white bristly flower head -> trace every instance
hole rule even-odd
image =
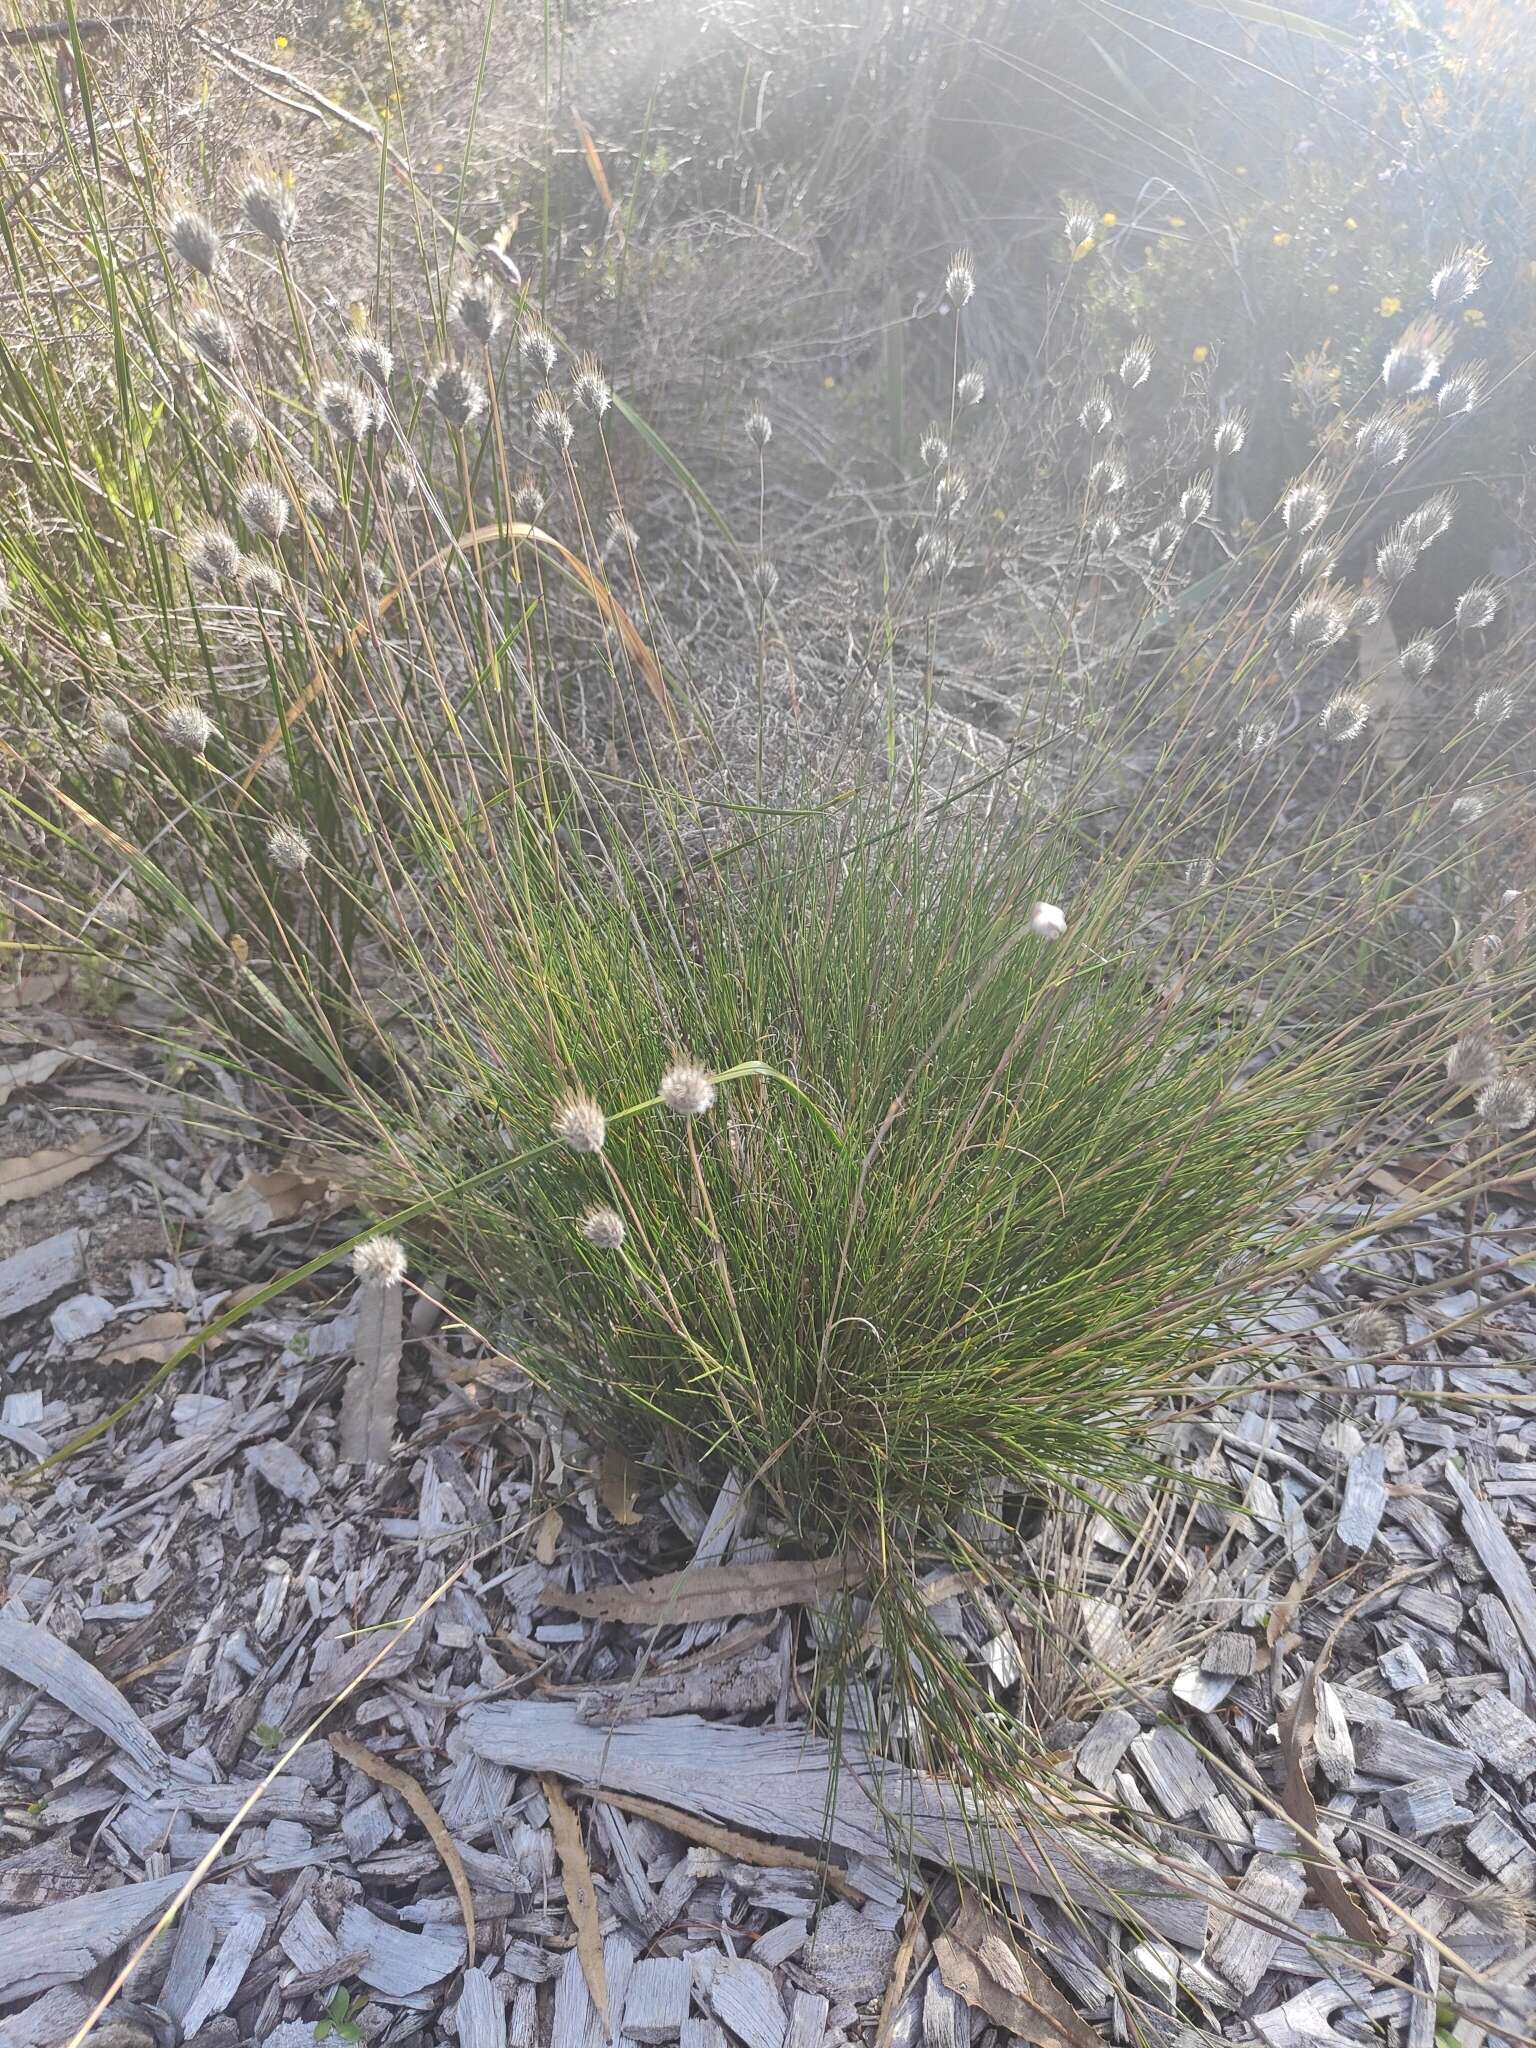
[[[1478,694],[1473,703],[1472,710],[1474,719],[1482,724],[1495,726],[1505,723],[1515,715],[1516,701],[1513,693],[1507,686],[1495,686]]]
[[[226,414],[224,422],[225,435],[231,449],[237,456],[244,458],[251,455],[258,444],[260,431],[256,420],[247,412],[240,408],[234,408]]]
[[[1096,437],[1111,430],[1115,421],[1115,410],[1106,386],[1098,385],[1091,391],[1079,414],[1080,423],[1090,434]]]
[[[572,383],[573,395],[580,405],[600,420],[612,404],[612,387],[602,371],[598,358],[590,353],[585,353],[578,360],[574,369]]]
[[[1118,373],[1120,381],[1127,389],[1138,389],[1147,382],[1150,377],[1153,359],[1153,349],[1150,339],[1140,336],[1121,358]]]
[[[161,726],[166,738],[172,745],[199,755],[204,753],[215,732],[213,721],[203,709],[189,699],[177,698],[169,701],[162,707],[160,717]]]
[[[1435,664],[1437,650],[1433,638],[1428,635],[1419,635],[1410,640],[1399,650],[1399,661],[1403,673],[1411,682],[1422,682],[1429,676]]]
[[[350,444],[358,444],[364,440],[370,428],[372,417],[370,404],[366,394],[356,386],[337,380],[331,380],[322,384],[317,395],[317,410],[327,429],[340,440]]]
[[[923,467],[928,470],[940,468],[948,459],[950,451],[948,443],[937,426],[930,426],[919,443],[919,458]]]
[[[1290,486],[1281,501],[1280,515],[1287,532],[1296,535],[1308,534],[1321,524],[1329,510],[1329,498],[1318,484],[1302,479]]]
[[[1045,901],[1037,901],[1032,904],[1027,917],[1028,930],[1036,937],[1051,941],[1058,940],[1066,934],[1067,920],[1064,912],[1057,906]]]
[[[1224,412],[1217,422],[1213,431],[1212,442],[1214,453],[1221,458],[1238,454],[1245,445],[1248,428],[1248,417],[1246,412],[1238,407]]]
[[[280,248],[292,241],[298,225],[298,207],[292,192],[284,183],[271,178],[255,177],[247,182],[240,195],[241,210],[248,224],[265,239]]]
[[[1377,550],[1376,561],[1377,572],[1388,584],[1395,585],[1402,582],[1415,568],[1422,550],[1421,544],[1400,526],[1386,534]]]
[[[1536,1120],[1536,1091],[1520,1077],[1506,1074],[1495,1077],[1484,1085],[1475,1098],[1476,1113],[1481,1121],[1500,1134],[1519,1132]]]
[[[546,493],[535,478],[529,476],[523,478],[516,487],[514,493],[514,507],[520,520],[527,524],[537,524],[546,507],[547,501]]]
[[[279,822],[270,827],[266,836],[267,855],[275,868],[284,873],[296,875],[304,871],[311,857],[311,843],[307,835],[291,825]]]
[[[1178,507],[1180,519],[1187,525],[1195,524],[1206,517],[1212,509],[1213,495],[1212,477],[1208,471],[1193,480],[1181,494]]]
[[[1474,362],[1453,373],[1440,386],[1436,395],[1437,409],[1443,418],[1456,418],[1470,414],[1482,403],[1485,393],[1485,372],[1482,362]]]
[[[350,1258],[354,1275],[360,1284],[384,1288],[401,1285],[407,1272],[407,1256],[403,1244],[393,1236],[382,1235],[369,1239],[355,1248]]]
[[[773,430],[771,419],[759,406],[748,413],[745,422],[745,431],[750,444],[760,451],[764,450],[771,439]]]
[[[488,402],[485,390],[478,380],[457,363],[442,363],[432,373],[425,388],[428,400],[448,426],[456,432],[463,432],[473,425],[486,410]]]
[[[658,1085],[658,1095],[663,1105],[676,1115],[691,1118],[706,1114],[715,1102],[716,1092],[715,1083],[705,1070],[692,1063],[679,1063],[668,1069]]]
[[[212,307],[200,306],[193,309],[187,318],[185,328],[186,338],[200,357],[214,367],[226,371],[232,368],[237,350],[237,339],[231,323]]]
[[[181,209],[172,216],[166,228],[166,238],[180,259],[205,278],[211,278],[220,258],[221,246],[219,234],[203,214],[191,209]]]
[[[973,365],[962,374],[956,383],[956,395],[958,403],[963,407],[971,407],[980,404],[984,398],[986,389],[984,371],[979,365]]]
[[[969,249],[962,248],[955,253],[950,262],[945,281],[945,293],[955,307],[962,307],[969,303],[975,292],[976,284],[974,259]]]
[[[1384,359],[1382,369],[1383,386],[1391,397],[1406,397],[1425,391],[1438,379],[1442,367],[1446,344],[1446,334],[1435,321],[1429,320],[1415,323],[1406,330]]]
[[[387,387],[393,372],[394,360],[392,351],[383,341],[370,334],[357,334],[348,343],[348,349],[354,368],[361,377],[380,390]]]
[[[264,538],[275,543],[281,539],[289,524],[290,508],[288,500],[280,488],[265,480],[257,479],[244,486],[236,499],[241,517],[250,528]]]
[[[1324,707],[1318,722],[1325,740],[1337,744],[1347,743],[1359,737],[1368,724],[1371,708],[1368,700],[1357,692],[1344,690],[1332,697]]]
[[[533,409],[533,425],[536,432],[559,449],[568,449],[574,437],[574,425],[568,412],[556,394],[545,390],[538,396]]]
[[[602,1111],[591,1098],[583,1094],[575,1093],[567,1097],[556,1110],[551,1127],[554,1136],[571,1151],[580,1154],[595,1154],[602,1151],[606,1137],[606,1120]]]
[[[1489,256],[1483,244],[1463,244],[1457,247],[1449,259],[1432,277],[1430,287],[1431,300],[1437,306],[1455,306],[1474,296],[1489,265]]]
[[[1400,522],[1401,530],[1419,546],[1426,547],[1444,535],[1451,525],[1458,501],[1454,489],[1444,488],[1431,493]]]
[[[207,526],[189,535],[183,545],[183,554],[189,573],[196,581],[210,585],[232,582],[238,578],[242,564],[242,557],[237,543],[227,530],[219,526]]]
[[[518,344],[520,354],[546,377],[551,374],[558,356],[558,346],[549,331],[538,322],[529,322],[519,331]]]
[[[584,1240],[595,1249],[607,1252],[615,1252],[621,1249],[625,1241],[626,1229],[623,1217],[613,1208],[602,1207],[590,1210],[582,1217],[579,1225],[580,1233]]]
[[[1348,614],[1340,600],[1342,594],[1326,584],[1302,600],[1291,614],[1288,628],[1291,639],[1299,649],[1309,652],[1321,651],[1338,643],[1348,631]]]
[[[1458,1038],[1451,1047],[1446,1059],[1446,1074],[1452,1084],[1462,1088],[1478,1088],[1499,1074],[1500,1062],[1496,1049],[1488,1039],[1480,1034],[1470,1033]]]
[[[1457,629],[1462,632],[1482,631],[1491,625],[1499,610],[1501,595],[1497,587],[1488,581],[1478,581],[1469,586],[1457,599],[1454,616]]]
[[[472,280],[459,284],[451,294],[448,306],[448,321],[463,341],[482,348],[490,346],[503,323],[505,315],[500,293],[488,281]]]
[[[1356,448],[1363,459],[1380,468],[1396,467],[1407,457],[1409,442],[1403,418],[1397,412],[1382,412],[1363,422],[1356,433]]]

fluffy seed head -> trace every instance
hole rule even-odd
[[[1381,586],[1373,582],[1362,586],[1352,601],[1349,610],[1349,621],[1351,630],[1357,631],[1379,622],[1386,610],[1386,596]]]
[[[547,503],[546,495],[536,479],[530,476],[524,478],[517,486],[514,492],[514,506],[520,520],[528,524],[536,524],[544,511]]]
[[[958,567],[960,558],[954,541],[941,534],[929,531],[920,535],[917,542],[916,554],[922,574],[930,581],[939,582]]]
[[[393,458],[384,465],[382,480],[385,490],[390,496],[399,500],[408,500],[415,495],[419,481],[417,471],[407,462]]]
[[[1376,556],[1377,573],[1389,584],[1394,585],[1401,583],[1415,568],[1422,550],[1421,544],[1400,525],[1388,533],[1378,548]]]
[[[616,511],[608,515],[605,531],[605,550],[616,549],[628,555],[639,551],[640,537],[636,528],[620,513]]]
[[[1431,300],[1437,306],[1454,306],[1464,302],[1475,294],[1490,261],[1486,248],[1481,244],[1463,244],[1458,246],[1449,259],[1432,277],[1430,287]]]
[[[587,1211],[579,1223],[580,1234],[587,1243],[595,1249],[608,1252],[615,1252],[622,1248],[626,1233],[625,1221],[613,1208],[601,1207]]]
[[[663,1106],[676,1115],[692,1118],[706,1114],[715,1102],[716,1090],[714,1082],[705,1070],[692,1063],[680,1063],[666,1070],[658,1086],[658,1094]]]
[[[772,561],[764,558],[754,563],[751,575],[752,587],[760,600],[765,603],[772,600],[779,587],[779,573]]]
[[[1313,542],[1304,547],[1297,556],[1296,569],[1298,580],[1304,584],[1323,578],[1331,577],[1337,565],[1336,549],[1324,542]]]
[[[1474,719],[1481,723],[1496,726],[1506,722],[1515,715],[1516,703],[1513,692],[1505,686],[1496,686],[1480,693],[1475,699],[1472,707]]]
[[[1044,940],[1056,941],[1066,934],[1067,920],[1064,912],[1057,906],[1044,901],[1037,901],[1032,904],[1027,917],[1027,927],[1033,935]]]
[[[976,284],[974,259],[969,249],[962,248],[952,256],[945,280],[945,293],[956,308],[967,305],[974,295]]]
[[[371,408],[366,394],[356,386],[337,380],[331,380],[323,383],[317,395],[317,410],[327,429],[340,440],[350,444],[358,444],[367,436],[372,420]]]
[[[485,412],[488,403],[484,386],[461,366],[453,363],[442,363],[432,372],[426,387],[427,398],[442,419],[454,431],[465,431]]]
[[[490,283],[477,280],[463,282],[454,289],[448,303],[448,321],[462,339],[475,346],[489,347],[504,321],[505,314],[500,295]]]
[[[534,405],[533,423],[536,433],[559,449],[568,449],[574,437],[574,425],[568,412],[556,394],[546,390],[540,394]]]
[[[1212,477],[1208,471],[1193,480],[1181,494],[1179,501],[1179,517],[1186,524],[1194,524],[1205,518],[1210,512],[1213,501]]]
[[[242,560],[238,544],[225,528],[218,526],[208,526],[195,531],[183,544],[183,552],[188,570],[195,580],[209,585],[234,581],[239,575]]]
[[[942,471],[935,483],[935,506],[942,513],[951,513],[966,501],[969,494],[969,479],[962,466],[951,464]]]
[[[187,339],[196,352],[213,367],[228,371],[234,363],[237,347],[235,331],[228,320],[213,308],[202,305],[193,309],[187,319],[185,329]]]
[[[130,735],[131,725],[128,716],[111,698],[98,693],[90,700],[90,712],[96,726],[103,734],[114,740],[125,740]]]
[[[1500,608],[1501,594],[1496,586],[1486,581],[1479,581],[1469,586],[1457,599],[1454,614],[1456,628],[1462,632],[1481,631],[1492,623]]]
[[[979,405],[984,398],[986,389],[984,372],[981,367],[973,365],[960,376],[956,385],[957,402],[963,407]]]
[[[204,752],[215,731],[212,720],[198,705],[188,699],[171,699],[162,707],[160,720],[163,733],[171,744],[199,755]]]
[[[387,387],[393,372],[394,362],[392,351],[381,339],[369,334],[359,334],[352,337],[348,345],[348,351],[354,368],[359,375],[381,390]]]
[[[1248,415],[1241,408],[1225,411],[1216,423],[1212,437],[1212,443],[1215,454],[1219,457],[1228,457],[1238,454],[1245,444],[1248,430]]]
[[[240,586],[243,597],[257,604],[278,602],[284,597],[285,589],[281,573],[268,562],[247,558],[242,561],[240,576]]]
[[[1344,1326],[1344,1332],[1353,1350],[1362,1356],[1376,1358],[1392,1355],[1399,1347],[1397,1327],[1392,1317],[1384,1310],[1374,1305],[1359,1310],[1348,1318]]]
[[[936,426],[930,426],[919,443],[919,459],[925,469],[933,470],[940,467],[948,460],[949,452],[948,442]]]
[[[178,211],[171,217],[166,230],[167,239],[177,256],[192,269],[206,278],[211,278],[219,260],[222,246],[217,232],[205,216],[194,210],[184,209]]]
[[[341,521],[341,506],[334,493],[323,485],[315,484],[306,490],[304,496],[305,510],[311,522],[325,532],[332,533],[339,529]]]
[[[1127,389],[1138,389],[1148,381],[1152,369],[1153,349],[1150,340],[1145,337],[1139,337],[1121,358],[1118,373],[1120,381]]]
[[[1104,513],[1093,521],[1088,530],[1087,540],[1090,552],[1096,555],[1103,555],[1113,548],[1120,536],[1121,530],[1119,523],[1110,515]]]
[[[766,448],[772,436],[773,429],[771,419],[761,408],[754,408],[747,416],[745,422],[745,432],[750,443],[760,451]]]
[[[1402,671],[1410,681],[1421,682],[1426,679],[1434,667],[1437,651],[1433,638],[1427,635],[1419,635],[1410,640],[1400,649],[1399,660]]]
[[[519,334],[518,347],[524,359],[535,365],[546,377],[551,373],[558,356],[558,347],[553,337],[546,328],[537,323],[524,324]]]
[[[1456,491],[1447,488],[1433,492],[1401,521],[1401,530],[1422,547],[1429,546],[1449,529],[1457,506]]]
[[[407,1270],[407,1257],[405,1249],[399,1239],[388,1235],[381,1235],[369,1239],[355,1248],[351,1256],[351,1264],[355,1278],[362,1284],[383,1287],[398,1286],[404,1280]]]
[[[1514,1133],[1526,1128],[1536,1117],[1536,1091],[1522,1079],[1513,1075],[1499,1075],[1485,1084],[1475,1098],[1476,1113],[1482,1122],[1498,1133]]]
[[[579,1154],[596,1154],[602,1150],[606,1139],[606,1120],[600,1108],[587,1096],[577,1093],[566,1098],[557,1109],[551,1124],[553,1135],[570,1150]]]
[[[238,457],[245,458],[252,454],[259,443],[259,427],[250,414],[240,409],[233,409],[226,415],[224,425],[225,435],[231,449]]]
[[[1281,501],[1280,514],[1286,530],[1293,535],[1310,533],[1326,518],[1329,508],[1329,498],[1319,485],[1302,479],[1290,486]]]
[[[312,849],[308,836],[293,826],[279,822],[271,827],[266,836],[266,849],[273,866],[284,873],[294,875],[302,873],[308,864]]]
[[[1464,1088],[1479,1087],[1496,1076],[1500,1066],[1498,1054],[1490,1040],[1480,1034],[1472,1033],[1461,1036],[1453,1043],[1446,1057],[1446,1074],[1452,1085]]]
[[[287,498],[279,488],[267,481],[258,479],[250,482],[241,490],[237,502],[241,517],[250,528],[264,538],[275,543],[281,539],[289,524],[290,508]]]
[[[1324,706],[1319,722],[1324,739],[1331,743],[1342,744],[1354,740],[1364,731],[1370,716],[1369,701],[1356,692],[1346,690],[1338,693]]]
[[[1186,533],[1186,528],[1179,520],[1170,520],[1161,523],[1150,531],[1145,540],[1151,557],[1156,562],[1165,561],[1175,553]]]
[[[596,355],[587,352],[579,358],[574,368],[572,384],[574,396],[579,404],[601,420],[612,404],[612,389],[602,370]]]
[[[1474,793],[1459,796],[1451,803],[1449,816],[1453,822],[1461,824],[1475,824],[1483,818],[1488,810],[1485,797]]]
[[[1261,719],[1240,725],[1237,732],[1236,743],[1239,754],[1245,757],[1257,757],[1269,751],[1279,740],[1279,728],[1273,720]]]
[[[1088,477],[1089,487],[1105,496],[1112,496],[1121,493],[1127,486],[1129,479],[1124,463],[1115,455],[1107,455],[1093,464]]]
[[[1095,239],[1099,223],[1096,210],[1085,202],[1078,201],[1070,204],[1065,213],[1063,224],[1065,236],[1074,253],[1082,250],[1084,244],[1091,248]]]
[[[1327,584],[1306,597],[1293,611],[1289,621],[1289,635],[1298,649],[1312,653],[1334,645],[1348,632],[1348,614],[1341,601],[1341,593]]]
[[[1464,416],[1474,411],[1482,403],[1485,393],[1485,373],[1482,363],[1470,364],[1455,372],[1442,383],[1436,395],[1437,409],[1443,417],[1452,418]]]
[[[1091,391],[1079,414],[1080,423],[1090,434],[1096,436],[1108,432],[1114,424],[1115,412],[1107,386],[1099,385]]]
[[[280,247],[292,242],[298,223],[298,207],[292,193],[286,185],[274,179],[258,176],[249,180],[240,193],[240,207],[245,220],[263,238]]]
[[[1427,390],[1439,376],[1443,361],[1446,337],[1439,324],[1431,320],[1416,323],[1406,330],[1384,359],[1382,369],[1383,386],[1391,397],[1409,396]]]
[[[1395,467],[1405,459],[1408,451],[1408,436],[1402,418],[1396,412],[1382,412],[1363,422],[1356,433],[1356,447],[1363,459],[1378,467],[1385,468]]]

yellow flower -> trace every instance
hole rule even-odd
[[[1234,173],[1242,178],[1248,174],[1248,167],[1244,164],[1238,164],[1234,166]]]
[[[1192,352],[1192,360],[1196,363],[1202,363],[1207,359],[1209,352],[1208,345],[1200,344],[1195,346]]]
[[[1272,238],[1273,245],[1278,248],[1283,248],[1289,245],[1292,239],[1290,233],[1282,230],[1275,233]]]
[[[1476,327],[1484,324],[1485,316],[1482,310],[1476,307],[1468,307],[1463,313],[1463,319],[1467,323]]]
[[[1178,229],[1183,228],[1186,224],[1185,217],[1177,215],[1170,215],[1168,224],[1171,228]]]
[[[1327,295],[1338,295],[1340,288],[1337,283],[1331,283],[1326,287]]]
[[[1094,237],[1090,235],[1084,238],[1074,246],[1071,252],[1071,262],[1076,262],[1091,252],[1096,245]]]
[[[274,37],[274,47],[280,51],[285,50],[289,45],[289,38],[285,35],[279,34]]]
[[[1112,226],[1117,224],[1117,215],[1112,211],[1104,211],[1101,216],[1102,225]]]
[[[823,377],[823,388],[829,391],[836,388],[836,378],[829,374]]]
[[[1351,231],[1355,231],[1358,226],[1357,220],[1353,217],[1346,217],[1343,223],[1346,230]]]
[[[1378,311],[1381,317],[1391,317],[1401,312],[1403,303],[1399,297],[1389,294],[1384,296],[1379,300]]]

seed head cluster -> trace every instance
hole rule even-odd
[[[716,1094],[715,1083],[705,1070],[694,1064],[683,1062],[670,1067],[659,1082],[658,1095],[663,1105],[674,1114],[689,1118],[702,1116],[713,1106]]]
[[[406,1250],[399,1239],[390,1235],[380,1235],[369,1239],[355,1248],[351,1256],[352,1271],[360,1284],[380,1288],[399,1286],[405,1278],[408,1264]]]
[[[606,1138],[606,1120],[602,1111],[590,1097],[577,1092],[568,1097],[557,1107],[551,1127],[554,1136],[572,1152],[584,1155],[596,1154],[602,1152]]]

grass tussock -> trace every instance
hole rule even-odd
[[[1242,1370],[1245,1322],[1328,1246],[1318,1200],[1439,1118],[1456,1131],[1434,1199],[1478,1188],[1528,1143],[1531,1056],[1529,611],[1499,539],[1520,530],[1521,490],[1482,462],[1488,418],[1522,389],[1518,341],[1497,337],[1498,239],[1436,217],[1384,291],[1352,290],[1346,376],[1322,332],[1283,367],[1186,332],[1196,260],[1232,262],[1238,301],[1291,277],[1290,227],[1248,271],[1211,162],[1154,218],[1079,198],[1093,165],[1081,152],[1031,173],[1032,360],[1009,350],[1004,252],[986,222],[947,120],[904,188],[933,234],[870,296],[853,258],[836,343],[811,340],[821,297],[770,313],[733,379],[658,360],[655,338],[709,259],[655,202],[666,151],[573,158],[606,202],[594,227],[550,161],[524,235],[471,215],[488,34],[454,191],[342,121],[362,158],[208,179],[160,163],[103,65],[23,42],[7,80],[22,134],[57,151],[49,178],[4,165],[0,350],[0,680],[10,956],[52,961],[177,1060],[213,1061],[272,1091],[280,1123],[324,1144],[475,1318],[517,1317],[517,1357],[585,1417],[669,1468],[734,1469],[761,1489],[784,1540],[860,1551],[880,1596],[886,1680],[949,1765],[1006,1778],[1019,1762],[981,1675],[929,1630],[913,1588],[932,1557],[974,1562],[978,1510],[1006,1540],[1042,1497],[1117,1488],[1157,1471],[1159,1426],[1218,1367]],[[775,231],[740,238],[798,263],[821,195],[831,250],[870,201],[833,196],[839,139],[886,133],[840,117],[759,189]],[[984,8],[957,39],[906,30],[948,83],[986,68],[993,105],[1069,33],[1065,6],[1040,45]]]

